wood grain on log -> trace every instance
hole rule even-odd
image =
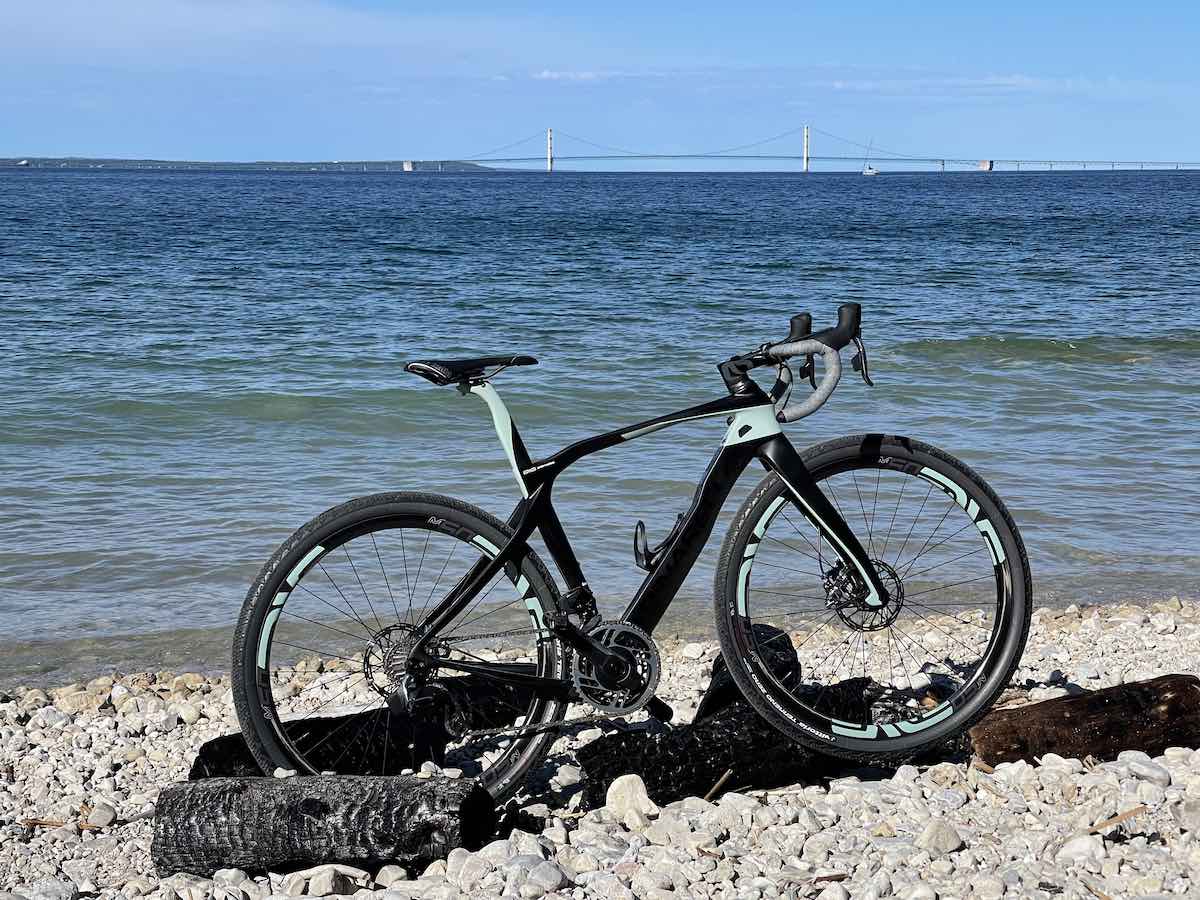
[[[289,870],[321,861],[363,866],[393,861],[410,866],[444,857],[455,847],[477,849],[495,833],[496,813],[491,795],[474,780],[414,777],[315,776],[299,778],[219,778],[175,784],[163,790],[157,804],[151,855],[161,875],[182,871],[209,877],[216,869],[234,867],[256,872]]]
[[[993,710],[968,732],[972,751],[988,764],[1033,759],[1051,752],[1067,758],[1112,760],[1123,750],[1141,750],[1154,757],[1170,746],[1200,747],[1200,680],[1196,676],[1174,674],[1014,708]]]

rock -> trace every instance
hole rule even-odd
[[[106,827],[113,824],[117,818],[117,812],[112,805],[102,800],[95,801],[87,819],[87,824],[98,827]]]
[[[645,785],[641,777],[633,774],[627,774],[614,779],[607,789],[605,808],[619,820],[624,820],[627,814],[635,812],[648,816],[658,815],[659,807],[651,801],[647,793]]]
[[[943,818],[934,816],[914,842],[914,846],[928,851],[932,857],[956,851],[964,846],[962,837],[953,826]]]
[[[971,886],[972,896],[981,900],[1000,900],[1006,890],[1004,882],[999,877],[985,876],[974,879]]]
[[[850,900],[851,894],[844,886],[839,883],[833,882],[826,885],[817,896],[817,900]]]
[[[1171,773],[1166,767],[1150,760],[1133,759],[1128,762],[1129,770],[1136,777],[1167,788],[1171,782]]]
[[[23,888],[23,893],[31,900],[75,900],[80,895],[76,886],[73,882],[46,877]]]
[[[706,651],[704,645],[696,642],[692,642],[685,645],[680,653],[685,659],[692,660],[698,660],[704,657]]]
[[[542,889],[545,894],[557,890],[568,882],[561,869],[553,863],[548,861],[543,861],[531,869],[527,876],[527,883],[533,884]]]
[[[564,788],[574,786],[580,782],[582,775],[581,769],[577,766],[571,765],[564,765],[559,767],[557,772],[553,779],[560,788]]]
[[[191,703],[180,703],[176,709],[179,720],[188,725],[193,725],[197,723],[201,717],[201,713],[198,707]]]
[[[1074,863],[1078,864],[1090,860],[1099,861],[1105,857],[1106,852],[1103,840],[1095,835],[1082,835],[1070,839],[1064,843],[1055,855],[1056,861],[1069,864]]]
[[[403,867],[393,864],[382,866],[374,877],[375,884],[383,888],[387,888],[395,882],[399,881],[403,881],[407,879],[407,872]]]
[[[1200,800],[1194,799],[1187,799],[1172,807],[1171,811],[1173,816],[1179,824],[1181,829],[1195,833],[1200,833]]]
[[[903,893],[899,895],[904,900],[938,900],[938,893],[933,887],[923,882],[919,882],[906,889]]]

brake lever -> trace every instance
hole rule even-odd
[[[864,344],[859,336],[854,336],[853,341],[858,351],[852,359],[852,367],[855,371],[860,373],[864,382],[869,386],[875,386],[870,376],[867,354]]]
[[[805,361],[798,371],[800,378],[807,378],[813,390],[816,390],[817,386],[815,375],[815,369],[814,356],[810,354],[805,356]]]

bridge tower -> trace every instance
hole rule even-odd
[[[546,169],[547,173],[552,173],[554,160],[553,151],[553,145],[552,128],[547,128],[546,135]]]
[[[803,129],[803,173],[808,174],[810,170],[810,128],[806,124]]]

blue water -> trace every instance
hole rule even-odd
[[[840,301],[861,301],[877,388],[847,378],[824,412],[790,428],[797,445],[860,429],[908,433],[962,456],[993,484],[1023,527],[1041,603],[1200,594],[1200,434],[1200,176],[1194,173],[859,175],[538,174],[400,175],[0,170],[0,636],[11,644],[230,626],[255,570],[289,532],[328,505],[384,488],[442,490],[506,515],[517,496],[482,403],[402,373],[403,362],[418,356],[521,350],[543,364],[502,374],[497,383],[536,458],[580,437],[720,395],[717,361],[785,334],[789,316],[806,308],[827,325]],[[584,461],[556,494],[593,586],[615,606],[638,583],[630,548],[633,521],[646,518],[652,542],[683,508],[723,429],[719,423],[678,427]],[[709,618],[710,564],[684,587],[692,617]]]

